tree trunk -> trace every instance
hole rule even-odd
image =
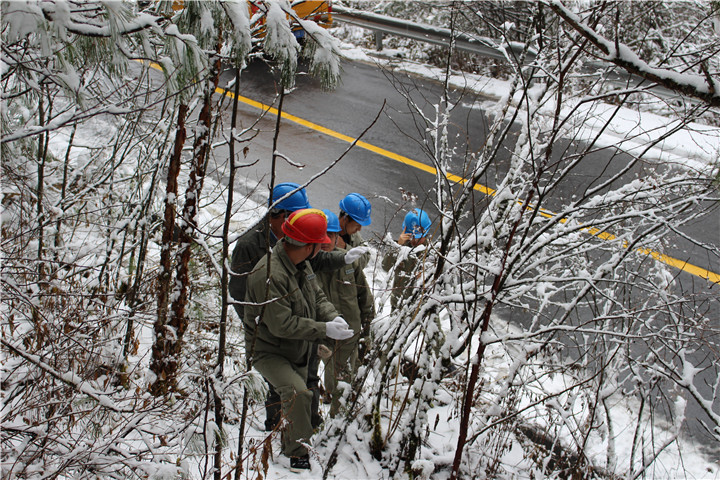
[[[60,199],[58,203],[58,206],[62,207],[66,199],[67,191],[68,172],[70,160],[70,153],[73,146],[75,136],[77,129],[77,122],[73,126],[68,142],[63,168],[63,173],[61,185]],[[62,218],[58,218],[56,224],[56,228],[54,244],[55,251],[54,256],[56,261],[60,260],[58,253],[62,243],[61,231],[62,227]]]
[[[463,400],[459,433],[450,479],[454,480],[458,478],[462,455],[467,437],[471,409],[475,398],[475,387],[479,378],[479,372],[487,344],[481,340],[473,364]],[[491,291],[491,297],[485,305],[481,318],[480,339],[488,331],[491,315],[499,293],[505,280],[508,255],[513,243],[514,236],[522,219],[521,214],[515,222],[506,243],[500,270],[494,279]],[[522,211],[527,211],[535,192],[532,189],[524,203]]]
[[[166,377],[174,385],[177,367],[181,353],[183,337],[188,325],[186,313],[190,280],[189,275],[189,265],[191,253],[192,240],[196,226],[199,199],[202,191],[207,159],[210,147],[211,116],[212,108],[212,96],[219,81],[219,66],[216,61],[213,71],[211,80],[206,86],[202,107],[198,119],[198,127],[199,133],[195,140],[193,148],[194,152],[192,164],[185,196],[185,201],[178,231],[179,237],[179,246],[176,255],[176,273],[172,304],[169,312],[168,327],[173,330],[174,334],[167,344],[166,369]]]
[[[49,133],[46,132],[38,136],[38,152],[37,191],[36,189],[37,206],[38,244],[37,250],[38,270],[38,283],[43,282],[45,276],[44,259],[43,261],[44,253],[43,249],[44,241],[44,229],[43,225],[44,211],[43,207],[45,166],[47,155]],[[45,124],[45,106],[44,97],[41,93],[39,104],[39,123],[41,126]],[[48,119],[50,116],[50,107],[48,107]]]
[[[170,340],[167,335],[168,296],[172,277],[171,270],[171,249],[172,237],[175,226],[176,204],[178,185],[177,181],[180,169],[181,156],[186,137],[185,122],[188,110],[188,105],[180,104],[178,113],[177,128],[173,152],[168,169],[166,192],[159,279],[157,295],[158,307],[157,317],[154,326],[155,339],[152,350],[152,357],[150,369],[157,376],[151,387],[151,392],[156,395],[161,395],[167,391],[167,374],[168,344]]]
[[[231,131],[229,147],[230,169],[229,173],[227,205],[225,213],[223,228],[221,290],[222,295],[218,347],[218,358],[216,370],[216,378],[222,382],[224,378],[224,367],[226,344],[226,332],[228,309],[228,292],[229,276],[228,261],[229,247],[228,240],[234,197],[234,181],[237,167],[235,161],[235,131],[237,123],[238,98],[239,98],[240,69],[236,67],[231,126]],[[222,426],[224,422],[224,411],[222,401],[218,394],[217,389],[214,389],[215,397],[215,420],[218,427],[218,431],[222,431]],[[221,480],[222,452],[222,443],[217,438],[216,447],[214,476],[215,480]],[[244,425],[245,418],[241,419],[241,442]],[[243,463],[238,458],[238,464]]]

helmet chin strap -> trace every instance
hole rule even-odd
[[[320,248],[315,246],[320,244],[307,244],[311,246],[310,254],[305,258],[305,260],[309,260],[313,258],[317,253],[316,248]]]

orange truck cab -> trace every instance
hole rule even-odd
[[[332,0],[296,0],[290,2],[292,8],[300,19],[313,21],[323,28],[329,28],[333,25],[332,12]],[[293,33],[299,41],[303,40],[305,36],[305,32],[298,22],[297,22],[288,15]],[[251,16],[257,13],[260,8],[254,0],[248,0],[249,7]],[[171,8],[175,11],[180,10],[184,8],[184,0],[174,0]],[[259,38],[264,36],[264,28],[260,28],[256,30],[256,34]],[[264,25],[264,16],[260,23]]]

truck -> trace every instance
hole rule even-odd
[[[310,20],[316,23],[323,28],[329,28],[333,25],[332,12],[332,0],[296,0],[289,3],[299,19]],[[299,42],[303,42],[305,38],[305,32],[298,22],[293,19],[290,15],[287,15],[290,22],[292,31]],[[248,5],[251,18],[264,9],[263,2],[255,0],[248,0]],[[254,35],[258,38],[262,38],[265,34],[264,30],[265,16],[263,15],[253,27]],[[185,0],[174,0],[172,4],[173,11],[183,10],[185,4]]]
[[[332,0],[297,0],[290,2],[292,8],[300,19],[313,21],[323,28],[329,28],[333,25],[332,12]],[[297,22],[288,15],[292,30],[299,42],[305,41],[305,32]],[[254,1],[249,1],[252,16],[258,12],[260,7]],[[262,28],[258,30],[257,37],[263,37],[264,31]],[[264,22],[264,18],[260,22]]]

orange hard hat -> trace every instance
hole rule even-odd
[[[294,240],[304,243],[332,243],[327,234],[327,220],[325,214],[319,209],[310,208],[298,210],[290,214],[286,219],[282,226],[282,230],[284,234]]]

